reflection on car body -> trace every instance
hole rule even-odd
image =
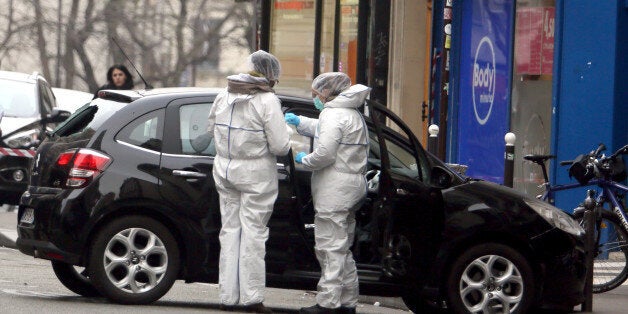
[[[205,132],[209,109],[218,91],[213,89],[177,88],[146,91],[113,91],[76,112],[41,145],[37,152],[42,161],[34,166],[29,189],[21,199],[18,220],[31,211],[35,218],[19,222],[17,245],[22,253],[51,260],[56,275],[65,286],[83,296],[102,295],[116,302],[130,304],[150,303],[162,297],[177,279],[193,282],[217,282],[220,217],[217,195],[212,177],[213,145]],[[583,230],[569,217],[559,217],[572,224],[558,223],[551,218],[565,213],[553,207],[540,204],[513,190],[487,182],[462,177],[426,151],[403,122],[383,106],[369,102],[369,125],[370,142],[368,199],[356,213],[356,239],[352,249],[358,268],[361,294],[401,297],[414,312],[432,312],[444,305],[456,312],[465,312],[477,307],[489,312],[523,313],[537,307],[570,310],[583,300],[584,269]],[[321,273],[314,252],[314,212],[310,192],[310,171],[294,164],[293,156],[278,157],[279,193],[269,225],[270,232],[266,257],[268,286],[298,289],[314,289]],[[310,100],[282,95],[280,99],[286,112],[316,117]],[[311,151],[311,139],[292,134],[293,151]],[[73,266],[85,267],[80,273]]]

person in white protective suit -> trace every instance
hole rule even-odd
[[[272,54],[259,50],[248,56],[249,72],[227,77],[229,87],[217,96],[210,110],[208,132],[214,135],[216,154],[214,161],[213,175],[219,195],[222,226],[219,236],[220,243],[219,278],[221,310],[235,310],[238,303],[243,306],[244,312],[273,313],[263,305],[265,282],[265,243],[270,232],[267,227],[278,192],[278,180],[276,166],[276,156],[286,155],[290,150],[289,137],[279,101],[272,88],[278,80],[280,73],[280,63]]]
[[[365,174],[367,166],[368,150],[368,129],[358,107],[362,106],[371,89],[363,85],[351,85],[351,80],[346,74],[339,72],[321,74],[313,80],[312,87],[315,107],[321,110],[318,120],[288,113],[285,117],[287,123],[295,125],[298,133],[315,138],[312,153],[299,152],[294,160],[312,170],[311,188],[315,212],[315,250],[322,272],[318,285],[317,304],[311,307],[302,308],[299,313],[354,313],[359,293],[357,271],[350,248],[353,242],[355,229],[355,211],[366,197],[367,190]]]

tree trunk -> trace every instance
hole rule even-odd
[[[43,76],[52,83],[52,78],[50,70],[49,62],[49,58],[47,52],[47,45],[44,34],[43,26],[45,23],[42,13],[41,5],[39,0],[33,0],[33,4],[35,11],[35,24],[37,32],[37,41],[41,66],[43,72]]]

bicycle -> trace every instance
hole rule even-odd
[[[626,172],[621,155],[628,154],[628,145],[621,148],[608,157],[601,153],[606,149],[605,144],[600,144],[597,149],[587,154],[580,155],[573,160],[560,162],[561,166],[569,165],[569,175],[576,179],[578,183],[555,185],[549,183],[545,162],[556,157],[552,155],[528,155],[523,158],[541,166],[544,179],[543,185],[545,190],[538,198],[554,205],[554,196],[556,192],[587,186],[596,186],[602,190],[598,193],[595,189],[587,191],[587,196],[594,200],[593,207],[595,218],[595,245],[592,293],[600,293],[609,291],[619,286],[628,279],[628,216],[624,202],[628,187],[617,182],[626,179]],[[583,225],[585,206],[582,204],[574,209],[573,217]]]

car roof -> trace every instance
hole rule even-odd
[[[134,100],[144,97],[158,95],[170,94],[191,93],[217,93],[223,90],[225,88],[198,87],[165,87],[161,88],[158,88],[146,90],[147,89],[139,90],[102,90],[107,92],[107,94],[112,95],[116,94],[128,97]]]
[[[226,89],[223,87],[165,87],[163,88],[159,88],[147,90],[103,90],[104,93],[102,98],[126,102],[130,102],[147,97],[164,96],[169,97],[167,96],[177,97],[181,94],[188,94],[185,96],[216,95]],[[289,100],[297,102],[309,102],[309,99],[299,96],[278,94],[277,96],[285,100]]]
[[[35,83],[38,79],[45,80],[38,72],[33,72],[32,74],[28,74],[20,72],[8,71],[0,71],[0,79],[6,79],[11,80],[31,83]]]
[[[165,88],[159,88],[148,90],[101,90],[97,99],[113,101],[119,103],[127,103],[128,105],[123,106],[111,117],[115,120],[121,117],[127,117],[134,116],[165,107],[171,102],[177,99],[185,98],[208,97],[209,102],[214,100],[212,99],[226,88],[204,87],[167,87]],[[277,95],[280,99],[304,106],[311,104],[311,100],[300,97],[285,95]]]

